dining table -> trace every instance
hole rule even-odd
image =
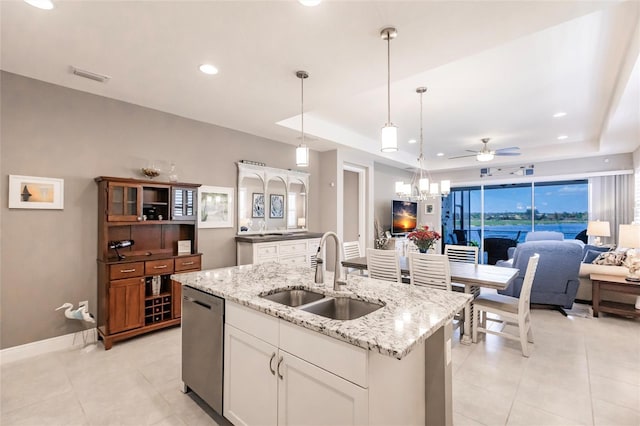
[[[491,265],[469,263],[450,261],[450,266],[451,280],[453,285],[458,284],[463,285],[465,293],[472,294],[474,298],[479,295],[481,287],[499,290],[506,289],[515,279],[520,271],[516,268],[506,267]],[[464,325],[461,337],[461,343],[470,344],[472,333],[471,327],[473,311],[473,298],[465,308]],[[359,270],[367,270],[367,257],[358,257],[342,261],[342,266],[346,268],[351,268]],[[403,276],[410,276],[409,261],[407,256],[399,256],[400,269]]]

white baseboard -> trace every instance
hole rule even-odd
[[[97,328],[92,328],[86,330],[29,343],[0,350],[0,364],[4,364],[26,359],[36,356],[52,352],[71,349],[75,348],[79,348],[85,345],[82,333],[86,333],[87,339],[87,343],[95,343],[97,334]]]

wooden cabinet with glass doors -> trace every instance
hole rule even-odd
[[[98,186],[98,296],[97,329],[106,349],[110,349],[113,343],[152,331],[181,324],[181,286],[170,279],[172,272],[200,271],[201,259],[197,244],[197,193],[199,184],[160,182],[112,177],[99,177],[95,179]],[[178,241],[190,241],[191,251],[178,253]]]

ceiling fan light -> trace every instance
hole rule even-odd
[[[397,127],[392,124],[387,124],[382,128],[381,133],[381,152],[394,152],[398,150],[397,137]]]
[[[299,167],[307,167],[309,164],[309,149],[306,145],[302,144],[296,148],[296,165]]]
[[[476,157],[477,159],[477,161],[484,162],[490,161],[493,160],[494,156],[494,154],[490,152],[489,153],[485,153],[479,152]]]

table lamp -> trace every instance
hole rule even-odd
[[[610,225],[608,221],[589,221],[587,229],[587,236],[595,236],[594,244],[598,246],[602,245],[600,237],[610,237]]]

